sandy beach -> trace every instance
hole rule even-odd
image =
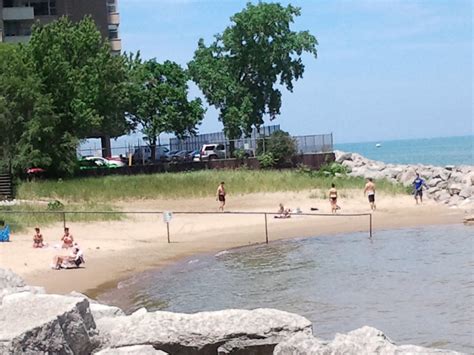
[[[229,214],[223,213],[202,215],[173,215],[170,225],[171,244],[167,243],[166,225],[161,214],[127,214],[122,221],[85,223],[68,223],[71,232],[84,251],[86,260],[85,268],[55,271],[50,268],[53,256],[65,252],[59,248],[62,234],[62,223],[42,227],[42,233],[49,246],[43,249],[32,249],[33,226],[27,233],[12,234],[10,243],[0,243],[0,268],[9,268],[23,277],[30,285],[44,286],[49,293],[83,292],[93,297],[106,288],[116,287],[119,281],[130,277],[135,273],[149,269],[163,266],[194,254],[216,252],[230,248],[265,242],[264,216],[260,215]],[[394,196],[377,193],[377,209],[373,216],[374,239],[378,230],[440,224],[461,224],[465,213],[462,209],[446,207],[429,200],[418,207],[411,196]],[[369,217],[295,216],[288,219],[275,219],[269,215],[268,222],[269,241],[299,237],[323,236],[351,232],[367,232],[368,238]],[[277,212],[279,202],[290,208],[298,207],[305,213],[330,213],[329,202],[317,197],[319,192],[311,191],[296,192],[255,194],[239,196],[229,196],[226,210],[234,212]],[[123,211],[217,211],[217,202],[212,197],[187,200],[145,200],[119,203],[115,206]],[[360,191],[345,191],[340,199],[341,213],[369,213],[370,209],[366,199]],[[319,208],[314,212],[309,211],[311,207]]]

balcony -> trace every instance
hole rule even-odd
[[[108,16],[108,24],[117,25],[121,24],[120,23],[120,18],[119,13],[115,12],[113,13],[109,13]]]
[[[3,8],[3,20],[6,21],[13,21],[30,20],[34,20],[34,8],[32,7],[10,7],[8,8]]]
[[[111,51],[114,52],[120,52],[122,48],[121,43],[121,39],[111,39],[109,40]]]

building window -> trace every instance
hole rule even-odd
[[[107,0],[107,5],[108,13],[113,13],[117,12],[116,9],[116,1],[114,0]]]
[[[116,25],[109,25],[108,28],[108,36],[109,40],[118,39],[118,26]]]
[[[24,1],[20,4],[23,6],[33,7],[34,9],[34,15],[37,16],[46,16],[55,15],[57,14],[56,5],[56,0],[22,0]]]

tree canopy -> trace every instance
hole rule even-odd
[[[277,3],[259,3],[255,5],[248,3],[245,9],[231,17],[232,24],[221,34],[217,34],[213,43],[208,46],[200,39],[192,61],[188,65],[191,76],[205,95],[208,102],[219,110],[219,118],[223,123],[225,132],[230,139],[237,138],[243,133],[249,135],[253,127],[259,127],[263,124],[266,113],[272,121],[280,112],[282,100],[281,86],[293,92],[293,82],[303,77],[305,67],[301,57],[304,52],[317,56],[317,39],[307,31],[294,32],[289,28],[295,17],[300,16],[300,8],[289,5],[285,7]]]
[[[150,159],[155,160],[155,148],[160,133],[174,133],[178,138],[195,133],[197,125],[202,121],[205,111],[202,106],[201,99],[188,100],[188,74],[176,63],[169,61],[160,64],[154,59],[142,62],[138,55],[129,57],[129,67],[131,71],[132,82],[131,99],[131,108],[130,113],[134,121],[142,127],[142,132],[152,147]]]

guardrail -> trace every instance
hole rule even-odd
[[[158,215],[162,215],[166,213],[170,213],[177,215],[238,215],[260,215],[264,217],[265,244],[269,244],[268,221],[268,215],[272,216],[279,215],[279,213],[269,212],[250,212],[238,211],[234,212],[230,211],[222,212],[198,211],[114,211],[36,211],[0,211],[0,215],[5,214],[56,214],[61,215],[64,229],[67,225],[67,215],[71,214],[137,214]],[[369,216],[369,225],[368,227],[369,239],[373,238],[373,226],[372,213],[355,213],[335,214],[313,213],[299,213],[293,215],[298,216],[325,217],[358,217]],[[168,243],[171,243],[170,237],[169,222],[167,222],[167,237]]]

